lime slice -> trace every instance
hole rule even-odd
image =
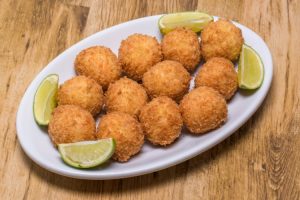
[[[49,75],[42,81],[37,90],[34,98],[33,109],[34,115],[36,122],[40,125],[48,125],[53,109],[55,108],[57,104],[56,99],[56,95],[58,88],[58,75],[54,74],[50,74],[52,75]]]
[[[213,17],[205,13],[201,12],[182,12],[178,13],[175,13],[164,15],[160,18],[158,23],[160,30],[162,34],[165,34],[171,31],[175,28],[180,27],[184,27],[189,28],[195,32],[200,32],[209,22],[213,21]]]
[[[64,162],[71,166],[78,168],[89,168],[97,166],[103,163],[109,159],[113,154],[115,149],[115,142],[113,138],[109,138],[107,139],[103,139],[95,141],[87,141],[65,144],[60,144],[58,145],[58,149],[61,155]]]
[[[264,67],[260,57],[256,51],[249,46],[245,44],[244,44],[242,48],[242,50],[239,61],[238,68],[238,77],[239,87],[243,89],[255,89],[260,87],[263,81],[264,75]]]

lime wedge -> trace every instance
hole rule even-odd
[[[209,22],[213,21],[213,17],[205,13],[201,12],[182,12],[178,13],[175,13],[164,15],[160,18],[158,23],[160,30],[162,34],[165,34],[171,31],[175,28],[180,27],[184,27],[189,28],[195,32],[200,32]]]
[[[107,139],[103,139],[95,141],[87,141],[65,144],[60,144],[58,145],[58,149],[61,155],[64,162],[71,166],[78,168],[89,168],[97,166],[103,163],[109,159],[113,154],[115,149],[115,142],[113,138],[109,138]]]
[[[245,44],[244,44],[242,48],[242,50],[239,61],[238,68],[238,77],[239,87],[243,89],[255,89],[260,87],[263,81],[264,75],[264,67],[261,59],[257,52],[249,46]]]
[[[39,86],[35,94],[34,100],[33,107],[34,116],[36,121],[39,125],[48,125],[53,109],[55,108],[57,104],[56,99],[56,95],[58,88],[58,75],[54,74],[50,74],[52,75],[49,75],[45,78],[44,79]]]

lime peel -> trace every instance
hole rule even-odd
[[[72,143],[64,144],[60,144],[58,145],[58,149],[64,162],[69,165],[73,167],[80,168],[91,168],[99,165],[103,163],[109,159],[114,153],[115,147],[116,146],[115,141],[112,137],[107,139],[103,139],[95,141],[87,141]]]
[[[191,11],[189,12],[185,12],[173,13],[165,15],[159,18],[158,25],[161,32],[161,33],[166,34],[171,31],[175,28],[180,27],[184,27],[189,28],[195,32],[200,32],[209,22],[213,21],[213,17],[203,12],[195,12]]]
[[[242,50],[239,61],[238,68],[238,77],[239,87],[243,89],[252,89],[250,90],[256,89],[260,87],[263,81],[264,75],[264,67],[261,59],[259,55],[254,49],[249,46],[245,44],[244,44],[242,48]]]
[[[58,88],[58,82],[59,78],[57,74],[51,74],[44,78],[38,87],[34,97],[33,109],[35,121],[40,125],[48,125],[53,109],[55,108],[57,104],[56,99],[56,95]]]

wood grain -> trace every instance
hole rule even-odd
[[[257,1],[235,0],[214,0],[210,1],[200,0],[175,1],[117,0],[74,0],[70,1],[30,0],[23,1],[1,0],[0,5],[0,139],[1,148],[0,153],[0,199],[155,199],[283,199],[300,199],[300,86],[299,82],[300,66],[299,48],[300,44],[300,3],[295,0],[282,1],[278,0]],[[34,164],[22,151],[16,137],[15,119],[18,106],[27,86],[44,66],[69,46],[90,35],[113,25],[137,18],[152,15],[187,10],[198,10],[235,20],[249,27],[261,35],[272,51],[274,66],[274,78],[269,94],[261,107],[247,123],[227,140],[201,155],[174,167],[158,172],[138,177],[119,180],[103,181],[88,181],[66,178],[47,171]]]

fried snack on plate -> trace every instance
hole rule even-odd
[[[57,97],[58,105],[76,105],[81,107],[85,109],[90,112],[93,116],[96,116],[100,112],[104,102],[104,97],[102,89],[102,87],[94,80],[84,76],[77,76],[73,78],[68,80],[61,85],[58,91]]]
[[[228,20],[222,19],[217,20],[219,21],[209,23],[201,32],[201,53],[205,60],[207,60],[213,57],[224,57],[232,61],[237,60],[240,54],[242,46],[244,41],[241,30]]]
[[[122,41],[119,50],[119,59],[123,70],[129,78],[138,81],[142,79],[144,73],[150,68],[154,65],[162,60],[162,56],[161,47],[156,38],[151,36],[140,34],[134,34],[129,36],[129,37]]]
[[[142,126],[146,137],[150,142],[156,145],[160,145],[164,146],[172,143],[180,136],[183,123],[179,108],[177,104],[173,100],[169,98],[164,96],[165,97],[159,97],[155,98],[145,106],[143,108],[139,117]]]
[[[124,77],[114,83],[110,85],[105,95],[105,107],[107,112],[109,113],[115,111],[117,111],[127,113],[133,116],[138,116],[139,112],[140,114],[140,109],[147,103],[148,99],[147,93],[146,92],[143,86],[132,80],[128,78]]]
[[[108,48],[103,46],[94,46],[81,51],[77,56],[75,62],[75,69],[77,74],[86,76],[91,78],[95,80],[98,84],[102,86],[103,90],[107,89],[110,83],[112,83],[120,78],[121,74],[121,68],[116,55]]]
[[[121,162],[125,162],[129,160],[132,156],[138,153],[141,149],[144,143],[144,135],[141,127],[139,123],[135,118],[128,114],[120,112],[112,112],[102,117],[98,128],[97,135],[98,139],[110,138],[114,138],[116,145],[115,152],[113,156],[113,159]]]
[[[183,119],[184,124],[191,133],[196,134],[202,134],[219,127],[226,121],[227,117],[227,107],[226,100],[217,91],[212,88],[204,86],[202,86],[193,90],[184,97],[180,104],[180,109]]]
[[[201,58],[200,50],[200,46],[197,34],[191,30],[186,28],[177,28],[172,31],[166,34],[163,39],[162,42],[162,49],[163,55],[165,60],[172,60],[180,62],[187,70],[191,72],[195,70],[195,69],[199,63]]]
[[[183,66],[182,64],[176,61],[165,60],[157,64],[151,68],[144,74],[143,79],[143,84],[149,96],[153,98],[160,96],[167,96],[175,100],[175,101],[179,101],[188,90],[189,88],[189,84],[191,77],[187,70]]]
[[[48,130],[49,136],[56,147],[58,144],[67,143],[71,143],[89,140],[95,140],[96,125],[93,116],[89,112],[82,108],[78,106],[74,105],[61,105],[56,108],[53,112],[49,123]]]
[[[223,95],[226,100],[228,100],[234,95],[237,90],[238,86],[238,79],[237,72],[235,71],[233,63],[229,60],[225,58],[219,57],[216,57],[209,59],[200,69],[195,79],[195,86],[197,87],[202,86],[206,86],[211,87],[218,91],[221,95]]]

